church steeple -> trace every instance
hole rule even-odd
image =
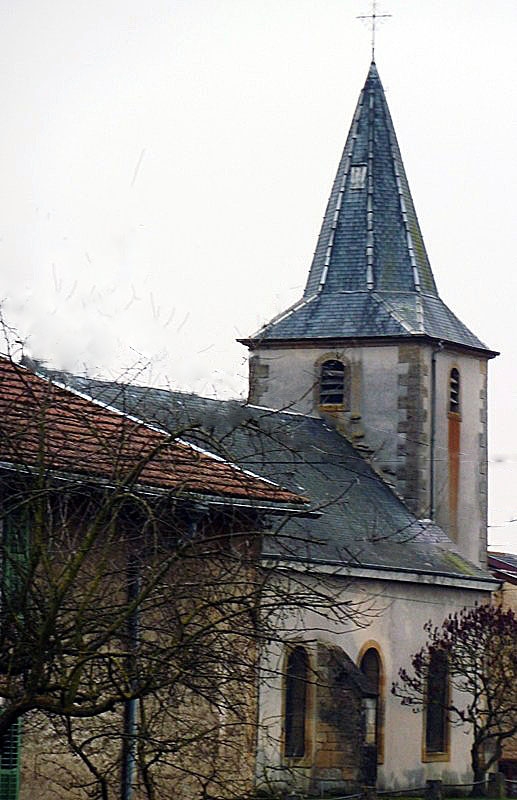
[[[390,114],[376,65],[372,62],[359,99],[331,192],[302,300],[267,324],[246,342],[293,340],[424,336],[483,351],[487,350],[484,344],[461,323],[439,297],[415,210]]]
[[[433,518],[455,540],[462,554],[481,564],[486,554],[487,360],[495,355],[452,313],[439,296],[420,229],[393,126],[376,65],[372,62],[359,99],[330,195],[303,297],[245,342],[251,350],[249,402],[275,409],[289,409],[323,418],[361,449],[417,516]]]
[[[331,193],[304,295],[308,297],[319,291],[330,293],[367,290],[425,292],[437,297],[437,292],[415,211],[385,96],[376,66],[372,63],[356,109]]]

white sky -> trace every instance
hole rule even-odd
[[[0,5],[0,257],[4,314],[28,341],[28,352],[56,366],[115,378],[136,361],[152,362],[146,379],[221,397],[245,392],[246,352],[233,339],[249,334],[301,295],[337,162],[370,61],[369,29],[355,17],[370,11],[368,0],[22,0],[4,0]],[[377,11],[394,15],[378,29],[376,55],[433,269],[443,299],[482,340],[504,354],[491,364],[491,541],[495,546],[517,552],[517,501],[516,263],[517,111],[517,1],[501,0],[386,0]]]

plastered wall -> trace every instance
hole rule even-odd
[[[321,417],[343,434],[370,459],[371,464],[404,500],[412,512],[419,518],[434,517],[456,543],[461,553],[477,564],[485,565],[487,497],[486,479],[487,439],[486,416],[486,360],[468,353],[408,340],[399,344],[359,345],[339,348],[309,347],[263,348],[252,354],[250,362],[250,402],[270,408],[288,410]],[[350,379],[348,408],[328,410],[319,405],[318,382],[321,362],[328,358],[340,359],[348,366]],[[449,392],[451,368],[459,370],[461,385],[460,412],[456,421],[459,439],[459,455],[456,469],[457,485],[451,480]],[[435,425],[434,448],[431,441],[433,412]],[[435,363],[435,388],[433,393],[433,359]]]
[[[442,778],[449,783],[466,783],[471,779],[469,739],[462,728],[451,726],[449,751],[445,759],[437,761],[426,761],[423,748],[423,715],[401,705],[400,700],[391,694],[391,687],[401,667],[409,667],[410,658],[425,642],[424,624],[430,619],[440,625],[450,612],[487,599],[484,593],[448,587],[372,580],[357,583],[355,590],[349,587],[341,592],[335,580],[336,599],[347,597],[361,605],[367,617],[356,617],[356,623],[370,621],[365,627],[354,626],[351,619],[348,624],[332,622],[315,613],[298,610],[283,624],[293,630],[291,640],[306,645],[316,664],[317,646],[322,644],[340,647],[357,665],[366,646],[375,646],[380,656],[383,674],[384,734],[382,763],[378,764],[378,788],[391,790],[421,786],[429,779]],[[270,648],[263,664],[260,692],[260,716],[258,762],[258,781],[273,787],[283,784],[308,789],[310,782],[310,768],[317,755],[318,747],[316,710],[312,707],[310,720],[309,751],[302,763],[287,762],[282,753],[283,664],[286,649],[278,644]],[[347,764],[343,755],[343,763],[336,762],[334,766],[353,772],[354,763]],[[360,611],[361,606],[356,605],[356,614]]]

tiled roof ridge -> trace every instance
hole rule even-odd
[[[0,458],[2,462],[29,468],[43,458],[46,468],[107,478],[135,476],[139,485],[161,486],[170,490],[211,494],[223,497],[268,500],[290,504],[304,504],[306,499],[223,458],[143,420],[46,376],[37,375],[33,371],[5,356],[0,356]],[[128,430],[122,423],[132,425]],[[42,428],[41,413],[45,419]]]
[[[286,319],[291,315],[294,314],[302,308],[308,305],[318,297],[318,293],[315,293],[308,297],[304,296],[298,300],[285,310],[279,313],[266,323],[265,322],[251,338],[260,338],[261,333],[266,329],[281,322]]]
[[[274,415],[287,415],[295,417],[309,418],[322,421],[319,417],[301,412],[295,411],[288,407],[279,409],[246,402],[243,402],[242,408],[248,408],[260,411],[264,411]],[[217,402],[229,402],[224,400],[223,400]]]
[[[32,373],[63,391],[68,392],[111,413],[113,413],[163,435],[168,436],[171,440],[178,441],[170,432],[151,423],[147,422],[136,416],[123,411],[114,406],[87,394],[74,386],[65,384],[53,377]],[[23,365],[19,364],[24,369],[29,369]]]
[[[396,322],[406,331],[411,334],[423,332],[421,331],[415,331],[403,318],[401,314],[398,314],[394,306],[390,303],[387,300],[380,292],[372,292],[372,296],[379,304],[383,306],[388,313],[393,319]]]

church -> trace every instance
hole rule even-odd
[[[360,546],[344,513],[334,535],[346,539],[349,557],[333,574],[351,578],[348,591],[375,596],[379,612],[366,628],[352,631],[327,630],[322,638],[343,650],[376,687],[373,732],[365,731],[375,745],[378,788],[407,788],[437,777],[454,784],[468,781],[468,737],[437,716],[428,702],[422,715],[414,717],[389,695],[399,668],[422,643],[422,627],[427,618],[438,624],[452,611],[486,600],[491,585],[482,572],[486,565],[487,481],[486,379],[488,361],[495,355],[456,317],[439,296],[414,207],[398,143],[376,64],[372,62],[357,105],[331,191],[302,299],[243,342],[250,349],[250,403],[320,419],[319,424],[342,436],[363,459],[415,519],[408,526],[387,526],[373,499],[367,514],[354,508],[353,495],[346,514],[359,514],[363,525]],[[315,709],[315,719],[306,719],[305,744],[299,744],[299,760],[290,755],[286,706],[283,732],[276,727],[277,748],[264,743],[260,756],[265,771],[271,762],[288,765],[296,775],[306,774],[308,782],[327,787],[343,764],[331,743],[337,740],[319,703],[318,692],[306,705]],[[282,688],[265,695],[264,719],[274,719]],[[296,658],[318,659],[318,649],[305,648],[302,633],[295,645]],[[316,572],[332,574],[332,568],[320,557]],[[289,670],[305,669],[287,660],[286,694],[289,688]],[[307,630],[318,626],[308,613],[304,621]],[[323,513],[319,525],[330,535]]]
[[[471,781],[469,736],[450,722],[431,698],[450,690],[443,672],[430,677],[421,713],[415,714],[390,693],[392,684],[425,640],[424,623],[440,624],[450,613],[488,601],[497,583],[487,571],[487,366],[497,353],[486,346],[457,318],[440,297],[426,251],[377,65],[372,61],[360,95],[334,181],[302,298],[241,343],[249,349],[249,396],[246,404],[139,386],[127,386],[48,372],[49,376],[161,428],[173,431],[178,422],[195,424],[185,437],[196,445],[198,424],[223,443],[234,461],[245,468],[309,499],[312,513],[287,518],[263,536],[263,565],[275,565],[277,581],[305,587],[307,604],[275,610],[278,637],[261,651],[257,682],[257,726],[251,750],[255,788],[269,794],[292,792],[312,795],[352,793],[365,786],[394,790],[423,787],[429,779],[464,785]],[[336,613],[321,604],[322,589],[336,598]]]

